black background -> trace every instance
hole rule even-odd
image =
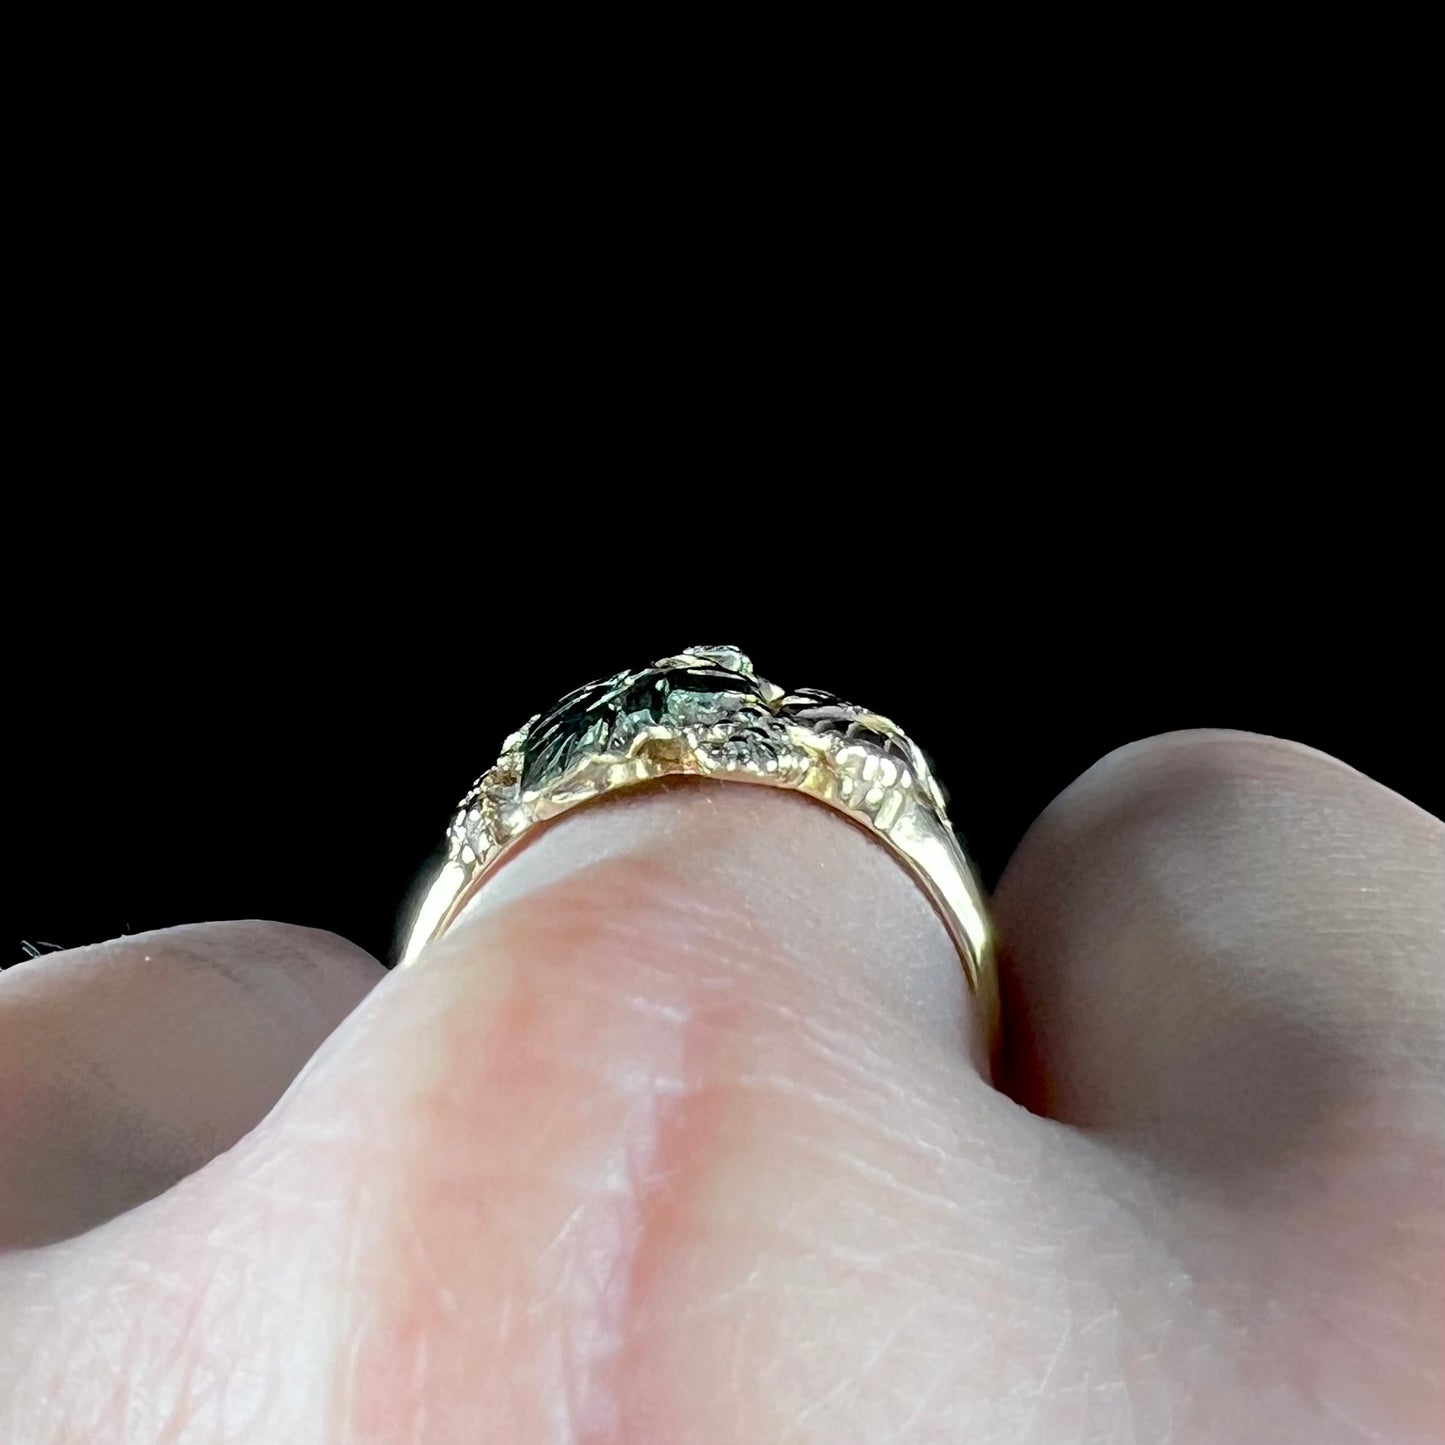
[[[193,920],[265,916],[333,929],[387,958],[400,909],[462,792],[511,728],[571,686],[697,642],[734,642],[784,686],[822,686],[891,714],[929,750],[988,883],[1048,799],[1110,748],[1168,728],[1233,727],[1289,736],[1334,753],[1437,813],[1441,812],[1439,454],[1427,370],[1411,343],[1424,264],[1405,189],[1387,195],[1369,157],[1343,155],[1281,189],[1260,175],[1123,167],[1112,178],[1059,135],[1026,166],[991,160],[959,218],[958,156],[851,148],[803,187],[782,163],[767,187],[705,169],[656,193],[643,167],[629,192],[578,134],[551,152],[566,173],[517,164],[485,230],[438,173],[406,192],[405,222],[382,229],[341,178],[220,210],[217,186],[174,246],[126,239],[162,189],[112,191],[103,246],[56,225],[52,276],[15,395],[14,502],[6,539],[9,860],[0,959]],[[1348,235],[1338,219],[1347,163],[1370,219]]]
[[[152,540],[116,533],[115,546],[34,566],[16,607],[7,962],[28,944],[68,946],[201,918],[270,917],[332,929],[389,959],[399,907],[441,835],[452,804],[515,724],[574,684],[697,642],[733,641],[784,686],[821,685],[892,714],[931,751],[957,820],[991,885],[1029,822],[1059,789],[1110,748],[1164,729],[1219,725],[1290,736],[1334,753],[1438,813],[1444,811],[1429,590],[1408,577],[1379,577],[1363,599],[1338,552],[1313,569],[1282,566],[1280,549],[1325,544],[1297,526],[1248,544],[1250,500],[1241,494],[1200,548],[1183,542],[1202,499],[1124,498],[1083,497],[1067,511],[1056,487],[1029,487],[1029,505],[1007,515],[970,497],[997,484],[958,449],[941,459],[932,496],[901,469],[835,492],[826,471],[763,488],[742,478],[713,505],[791,511],[790,520],[714,526],[690,506],[686,465],[629,494],[594,506],[500,480],[466,495],[433,480],[398,488],[386,506],[425,513],[427,524],[342,533],[290,531],[284,510],[265,510],[245,532],[225,522]]]

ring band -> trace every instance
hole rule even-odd
[[[946,815],[945,799],[921,751],[891,720],[813,688],[789,693],[756,673],[748,657],[732,647],[699,647],[576,689],[507,738],[498,761],[462,799],[448,833],[448,856],[420,902],[399,963],[409,966],[428,942],[444,933],[494,866],[533,826],[605,794],[666,776],[691,775],[792,789],[816,798],[878,834],[922,884],[957,945],[990,1044],[997,1035],[999,1004],[993,945],[980,885]]]

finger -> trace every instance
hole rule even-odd
[[[613,799],[563,818],[497,874],[453,930],[373,999],[293,1095],[296,1117],[323,1118],[384,1152],[390,1166],[369,1200],[357,1250],[373,1270],[355,1285],[367,1302],[335,1431],[356,1441],[403,1439],[415,1420],[414,1372],[424,1369],[434,1438],[527,1439],[578,1438],[695,1440],[695,1423],[730,1419],[740,1315],[776,1341],[818,1339],[818,1293],[837,1254],[861,1260],[868,1283],[839,1284],[861,1318],[874,1311],[922,1347],[939,1318],[896,1308],[926,1292],[928,1242],[952,1231],[957,1213],[938,1196],[941,1140],[950,1139],[956,1100],[917,1082],[920,1059],[932,1058],[951,1087],[993,1097],[969,1051],[969,1001],[958,956],[925,895],[881,843],[820,805],[766,789],[688,782]],[[750,1430],[714,1439],[772,1437],[779,1398],[769,1389]],[[874,1231],[879,1177],[901,1182],[895,1217]],[[878,1340],[864,1328],[837,1347],[859,1364]],[[815,1361],[817,1397],[836,1384],[837,1358]],[[791,1305],[801,1317],[763,1319],[755,1292],[761,1279],[779,1316]],[[680,1341],[675,1322],[713,1310]],[[898,1257],[891,1282],[866,1261]]]
[[[266,1114],[315,1049],[385,972],[377,962],[334,935],[274,923],[242,922],[177,927],[29,960],[0,973],[0,1247],[36,1244],[75,1235],[163,1191],[238,1140]]]
[[[1174,1283],[1197,1280],[1223,1318],[1236,1319],[1254,1381],[1298,1382],[1315,1410],[1287,1430],[1265,1421],[1259,1384],[1251,1426],[1223,1438],[1434,1440],[1439,1435],[1445,1346],[1445,830],[1439,821],[1337,761],[1297,745],[1245,734],[1193,733],[1155,738],[1106,757],[1050,806],[1020,846],[998,887],[995,918],[1004,942],[1004,1012],[1014,1031],[1005,1072],[1009,1087],[1034,1108],[1078,1125],[1150,1186],[1157,1227],[1184,1269]]]
[[[1247,734],[1183,733],[1152,739],[1107,756],[1053,803],[1023,841],[1001,880],[994,904],[1007,958],[1008,1075],[1019,1098],[1058,1119],[1145,1136],[1162,1157],[1224,1178],[1336,1149],[1382,1124],[1439,1143],[1445,1075],[1445,826],[1404,799],[1333,759],[1293,744]]]
[[[289,1387],[274,1408],[311,1422],[329,1410],[328,1438],[370,1443],[404,1439],[722,1441],[777,1438],[800,1399],[814,1401],[821,1439],[889,1438],[926,1393],[957,1319],[937,1280],[939,1259],[958,1258],[964,1184],[996,1172],[992,1146],[955,1155],[960,1115],[994,1106],[1026,1119],[987,1085],[969,1048],[969,1002],[957,953],[923,892],[879,842],[820,805],[766,789],[691,782],[610,799],[557,820],[486,883],[475,907],[413,966],[390,976],[334,1035],[272,1115],[237,1148],[163,1199],[89,1236],[127,1266],[143,1257],[145,1281],[193,1279],[207,1258],[225,1262],[226,1280],[154,1304],[157,1320],[185,1320],[186,1338],[227,1339],[262,1379],[272,1365],[295,1373],[266,1322],[281,1309],[284,1337],[311,1340],[321,1365],[320,1397]],[[918,1386],[877,1400],[860,1433],[849,1427],[838,1381],[857,1376],[890,1331]],[[761,1393],[738,1400],[742,1379],[769,1368],[778,1349],[794,1358]],[[262,1295],[238,1313],[230,1279],[257,1280]],[[104,1392],[78,1391],[77,1412],[106,1409]],[[91,1282],[106,1268],[70,1255],[73,1271]],[[289,1419],[267,1417],[268,1438],[291,1438]],[[260,1284],[268,1270],[282,1276],[271,1303]]]

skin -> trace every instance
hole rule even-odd
[[[1010,1028],[996,1087],[981,1068],[957,956],[921,892],[878,842],[806,798],[692,781],[614,798],[559,819],[509,862],[416,968],[394,976],[339,938],[269,923],[206,925],[135,937],[20,964],[0,980],[0,1439],[38,1445],[103,1441],[733,1445],[1435,1442],[1445,1433],[1445,825],[1341,763],[1296,745],[1240,734],[1170,734],[1109,755],[1055,801],[1019,846],[994,899]]]

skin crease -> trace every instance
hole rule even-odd
[[[390,976],[340,940],[274,925],[209,925],[46,958],[0,974],[0,1383],[0,1441],[471,1445],[880,1445],[884,1442],[1427,1443],[1445,1433],[1445,825],[1340,763],[1294,745],[1240,734],[1178,734],[1112,753],[1058,798],[1020,846],[995,896],[1010,1030],[997,1089],[979,1072],[962,972],[923,894],[880,844],[821,806],[763,789],[687,782],[612,799],[561,818],[504,867],[416,968]],[[293,1023],[248,1073],[267,1012]],[[77,1171],[56,1166],[82,1149],[92,1190],[77,1203]],[[158,1008],[181,976],[186,1010]],[[146,1147],[113,1148],[125,1127]]]

